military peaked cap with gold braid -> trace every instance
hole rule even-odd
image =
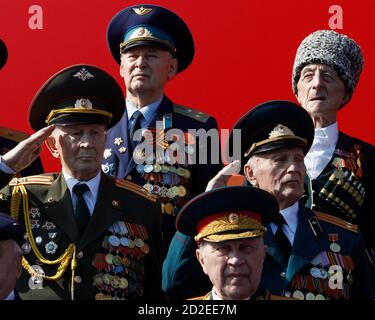
[[[193,60],[194,52],[194,43],[192,35],[189,29],[183,20],[173,12],[165,8],[154,5],[139,4],[139,5],[128,7],[119,12],[114,16],[109,24],[107,31],[107,41],[112,55],[118,64],[122,63],[120,54],[136,46],[152,46],[170,51],[178,60],[178,72],[185,70]]]
[[[243,166],[252,155],[273,150],[279,148],[284,147],[297,146],[303,148],[305,155],[311,147],[314,136],[314,127],[313,122],[309,114],[303,108],[292,102],[286,101],[276,100],[263,103],[253,108],[239,119],[232,129],[228,140],[227,147],[229,150],[229,155],[233,155],[233,146],[239,141],[233,141],[234,132],[233,130],[237,129],[241,130],[241,173],[243,173]]]
[[[195,236],[196,241],[204,240],[214,242],[247,238],[252,238],[262,236],[266,230],[265,227],[279,211],[279,207],[275,198],[267,192],[257,188],[249,187],[224,187],[206,192],[190,200],[180,211],[176,220],[176,227],[178,231],[190,236]]]
[[[124,109],[124,96],[121,88],[114,78],[104,71],[94,66],[81,64],[83,65],[74,65],[66,68],[53,75],[40,89],[35,96],[29,108],[29,122],[32,128],[36,131],[50,124],[68,125],[91,124],[105,124],[109,129],[113,126],[121,119]]]

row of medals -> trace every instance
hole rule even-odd
[[[321,294],[316,295],[310,292],[306,293],[306,295],[304,295],[302,291],[298,290],[295,290],[292,294],[288,292],[285,295],[290,297],[291,296],[296,299],[301,300],[329,300],[329,298]],[[320,268],[314,266],[310,269],[310,273],[313,278],[320,279],[327,279],[329,276],[328,272],[322,267]],[[330,244],[330,250],[333,252],[338,253],[342,250],[341,249],[340,245],[334,241]],[[350,271],[347,276],[347,280],[349,284],[353,284],[353,277]]]
[[[125,300],[135,295],[142,296],[143,292],[142,284],[144,275],[143,260],[144,256],[149,253],[149,247],[142,239],[124,234],[117,236],[114,232],[111,236],[104,237],[103,247],[109,251],[105,256],[105,265],[99,269],[99,273],[94,276],[94,285],[100,292],[95,295],[95,300]]]
[[[44,252],[48,254],[55,254],[58,248],[58,244],[55,242],[58,237],[58,233],[54,232],[56,228],[53,222],[45,221],[42,225],[39,219],[41,214],[40,213],[39,208],[30,208],[30,216],[31,226],[32,230],[36,230],[41,229],[45,230],[48,235],[48,239],[44,239],[40,234],[35,239],[35,243],[39,246],[44,246]],[[22,248],[24,254],[29,254],[31,251],[31,246],[29,242],[29,236],[25,232],[24,237],[25,242],[23,243]]]
[[[191,178],[191,173],[189,169],[182,167],[170,166],[163,164],[148,164],[144,165],[140,164],[136,168],[137,172],[144,175],[147,174],[157,173],[155,174],[161,173],[165,175],[170,175],[170,183],[166,184],[165,181],[153,181],[147,180],[146,184],[143,185],[143,188],[149,193],[159,195],[163,202],[162,204],[163,212],[170,214],[175,214],[176,210],[175,211],[176,206],[171,202],[173,199],[180,198],[187,196],[188,192],[186,188],[183,184],[177,185],[172,185],[172,179],[179,184],[181,179],[185,179],[187,180]]]

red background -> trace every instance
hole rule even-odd
[[[293,0],[276,1],[256,0],[219,1],[209,0],[150,0],[146,2],[161,5],[173,10],[184,19],[193,33],[196,49],[195,58],[191,66],[184,72],[176,77],[167,87],[167,94],[175,102],[210,113],[216,117],[220,128],[230,128],[242,114],[252,107],[267,100],[284,99],[295,101],[291,87],[291,73],[296,50],[303,38],[315,30],[329,28],[328,22],[331,15],[328,11],[331,5],[340,5],[343,10],[343,30],[338,30],[353,38],[361,45],[365,59],[365,67],[352,100],[339,114],[339,125],[341,130],[373,144],[375,143],[375,44],[375,2],[371,0],[330,1],[326,0],[307,1]],[[80,63],[94,64],[110,72],[122,83],[117,67],[106,46],[106,27],[112,16],[125,7],[140,2],[121,0],[18,0],[14,1],[0,0],[0,37],[6,43],[9,53],[8,62],[0,73],[1,105],[1,116],[0,125],[31,133],[27,118],[28,106],[34,94],[51,75],[68,65]],[[43,30],[33,30],[29,28],[29,8],[34,4],[43,8]],[[58,164],[44,151],[42,157],[46,171],[58,169]]]

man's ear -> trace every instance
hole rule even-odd
[[[123,57],[121,54],[121,62],[119,70],[120,74],[121,77],[124,78],[124,64],[122,56]]]
[[[249,164],[246,164],[244,167],[244,174],[246,178],[251,184],[252,186],[257,187],[259,186],[256,177],[254,175],[253,169],[251,168]]]
[[[168,75],[168,79],[170,80],[177,74],[178,62],[176,58],[172,58],[169,65]]]
[[[57,151],[56,145],[56,141],[55,137],[51,136],[50,136],[46,139],[45,143],[48,149],[52,155],[53,157],[58,158],[59,156],[58,149]]]
[[[206,268],[202,252],[199,248],[197,249],[196,250],[196,256],[205,274],[208,274]]]

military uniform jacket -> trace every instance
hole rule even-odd
[[[19,180],[13,179],[9,185],[1,190],[0,210],[10,212],[11,193],[15,185],[23,185],[27,190],[29,210],[25,215],[29,215],[33,238],[39,251],[46,260],[54,260],[61,256],[72,242],[76,245],[76,257],[77,267],[75,271],[74,286],[75,299],[137,299],[151,297],[160,297],[161,252],[160,205],[156,198],[145,194],[132,184],[120,182],[102,173],[97,201],[93,213],[85,231],[81,237],[75,218],[70,194],[62,174],[47,174]],[[36,289],[41,285],[38,277],[31,279],[30,274],[24,270],[17,284],[17,290],[22,299],[71,299],[71,264],[69,263],[63,276],[57,281],[43,279],[42,290]],[[30,235],[29,233],[22,248],[28,252],[24,256],[30,265],[40,265],[46,276],[55,276],[59,264],[51,265],[39,262],[30,246]],[[22,201],[18,219],[25,224]],[[127,228],[126,235],[119,227],[114,228],[110,226],[122,226]],[[133,240],[133,249],[128,243]],[[115,234],[118,240],[113,241]]]
[[[331,160],[319,176],[315,179],[311,181],[306,178],[306,189],[310,196],[307,206],[315,210],[331,214],[358,225],[363,233],[364,239],[370,243],[373,248],[375,248],[375,187],[374,179],[375,175],[375,147],[360,140],[339,132],[336,149]]]
[[[211,165],[211,150],[209,140],[207,144],[198,140],[191,145],[186,144],[186,156],[189,148],[196,146],[196,159],[199,160],[199,146],[204,147],[208,145],[207,151],[208,159],[207,164],[197,164],[175,165],[157,166],[153,165],[149,166],[137,165],[129,152],[128,123],[128,115],[125,107],[124,115],[117,125],[110,129],[108,133],[106,148],[102,167],[104,172],[110,175],[115,176],[121,179],[129,179],[133,182],[145,187],[150,193],[158,195],[162,202],[164,243],[166,251],[175,231],[175,216],[179,210],[190,198],[203,192],[209,180],[216,175],[222,166],[218,150],[218,163]],[[155,129],[156,121],[164,121],[170,124],[165,131],[172,129],[177,129],[181,130],[187,134],[189,129],[203,129],[207,131],[211,129],[217,129],[217,124],[214,118],[202,112],[199,112],[192,109],[177,105],[164,96],[156,112],[155,117],[147,127],[151,129]],[[189,140],[187,135],[185,135],[185,141]],[[167,122],[165,118],[169,119]]]
[[[267,290],[261,287],[259,287],[255,294],[248,300],[249,302],[253,301],[262,300],[285,300],[286,298],[284,297],[273,295]],[[213,295],[211,290],[210,292],[203,296],[192,298],[187,300],[213,300]]]
[[[317,216],[309,209],[300,204],[298,223],[290,258],[287,264],[283,260],[281,253],[270,227],[265,235],[264,240],[268,248],[263,270],[262,285],[268,289],[274,294],[281,295],[303,300],[320,300],[363,299],[368,300],[374,298],[374,279],[366,258],[362,238],[354,226],[343,221],[326,214],[317,213]]]

